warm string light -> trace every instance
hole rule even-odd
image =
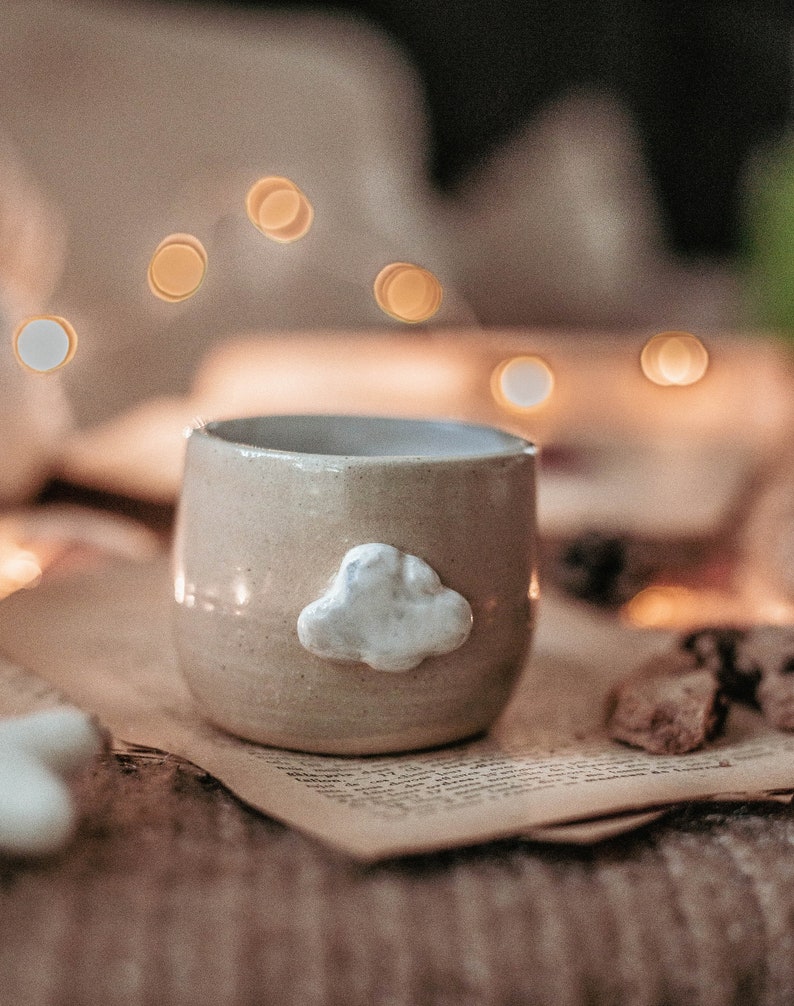
[[[686,611],[692,607],[692,591],[682,586],[664,585],[654,585],[641,590],[624,605],[622,613],[626,620],[638,628],[665,628],[678,627],[686,623]]]
[[[147,278],[150,290],[160,299],[170,303],[177,303],[192,297],[200,288],[206,275],[208,256],[202,243],[193,235],[179,233],[171,235],[162,240],[153,253],[148,267]]]
[[[291,179],[281,176],[266,176],[257,180],[247,192],[245,202],[247,216],[258,231],[274,242],[288,244],[303,238],[311,229],[314,218],[313,206],[303,191]],[[443,298],[442,284],[432,272],[416,264],[405,262],[392,262],[380,270],[373,283],[373,292],[376,303],[387,315],[405,323],[414,324],[426,321],[438,312]],[[147,278],[151,292],[164,301],[178,303],[191,297],[198,291],[205,277],[208,260],[207,253],[198,238],[188,234],[173,234],[162,240],[155,250],[149,264]]]
[[[31,551],[22,547],[10,541],[0,543],[0,599],[7,597],[21,589],[26,589],[36,586],[41,579],[42,571],[39,558]]]
[[[40,315],[27,318],[16,328],[13,338],[14,353],[19,364],[27,370],[41,374],[50,373],[66,365],[73,357],[77,348],[77,335],[71,324],[64,318],[53,315]]]
[[[277,243],[290,243],[306,235],[313,224],[314,208],[296,183],[283,176],[265,176],[256,181],[247,192],[245,204],[248,218],[259,231]],[[380,270],[373,283],[374,300],[385,314],[405,323],[422,323],[438,312],[443,298],[443,287],[433,272],[410,262],[391,262]],[[205,279],[209,256],[200,240],[192,234],[176,233],[163,239],[153,253],[146,273],[150,290],[159,298],[173,304],[195,296]],[[688,386],[702,378],[708,366],[708,354],[702,343],[690,332],[670,331],[657,334],[644,345],[640,358],[642,371],[649,380],[660,385]],[[73,358],[78,340],[75,331],[65,319],[44,314],[27,319],[15,331],[14,348],[19,364],[39,374],[59,369]],[[548,400],[554,390],[554,375],[548,364],[538,356],[518,356],[501,362],[491,375],[491,391],[498,404],[511,412],[531,412]]]
[[[529,412],[539,407],[550,397],[554,386],[554,375],[548,364],[538,356],[518,356],[504,361],[497,366],[491,376],[491,391],[497,403],[508,410],[516,412]]]
[[[691,333],[674,331],[660,333],[648,341],[642,349],[640,360],[642,371],[649,380],[661,386],[687,386],[695,383],[703,377],[707,369],[709,360],[707,351],[701,341]]]
[[[94,563],[99,555],[108,556],[114,555],[136,560],[150,559],[159,552],[161,545],[156,535],[130,519],[100,511],[90,511],[81,507],[50,505],[43,507],[9,512],[0,519],[0,601],[20,590],[37,586],[45,572],[57,568],[61,573]]]
[[[373,283],[373,291],[376,302],[383,312],[397,320],[409,323],[417,323],[424,322],[437,313],[442,303],[443,293],[442,285],[434,274],[425,268],[407,262],[395,262],[387,265],[379,272]]]
[[[621,617],[635,627],[645,629],[663,629],[686,630],[703,625],[736,625],[765,623],[790,624],[794,615],[794,604],[790,601],[776,597],[764,590],[750,590],[746,584],[736,584],[732,590],[723,590],[707,587],[689,587],[678,584],[654,584],[638,592],[621,608]]]
[[[269,176],[259,179],[249,190],[246,197],[246,208],[249,219],[258,230],[271,240],[280,243],[290,243],[298,240],[307,234],[313,223],[314,211],[309,200],[297,185],[288,178],[277,176]]]

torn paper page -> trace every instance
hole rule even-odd
[[[187,759],[214,775],[252,806],[365,860],[474,843],[498,837],[526,834],[531,829],[663,806],[728,793],[750,794],[794,787],[794,735],[772,730],[750,709],[734,708],[724,736],[705,750],[685,756],[654,756],[617,745],[604,736],[602,704],[611,685],[650,653],[670,645],[669,634],[635,631],[549,596],[543,599],[535,648],[511,704],[490,735],[462,744],[415,754],[354,758],[313,755],[267,748],[239,740],[212,727],[199,716],[178,671],[171,640],[171,588],[165,559],[150,564],[121,564],[44,583],[35,590],[14,595],[0,605],[0,653],[46,678],[77,704],[96,713],[118,738],[131,743],[160,748]]]

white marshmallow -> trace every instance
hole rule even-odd
[[[49,854],[62,848],[72,837],[76,823],[76,810],[66,779],[88,764],[101,748],[102,734],[94,720],[83,712],[70,707],[60,707],[25,716],[0,721],[0,853],[35,856]]]

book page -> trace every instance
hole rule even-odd
[[[0,657],[0,717],[13,717],[26,715],[63,704],[65,700],[57,691],[42,678]]]
[[[0,652],[14,663],[34,671],[79,706],[96,714],[120,741],[171,752],[207,770],[254,807],[364,860],[475,843],[498,837],[541,834],[536,829],[663,808],[682,801],[725,795],[751,796],[794,788],[794,735],[773,730],[751,709],[733,708],[725,735],[702,751],[682,756],[655,756],[611,742],[603,732],[603,703],[611,685],[651,653],[670,645],[670,635],[633,630],[550,595],[542,600],[536,641],[512,702],[489,734],[465,743],[419,753],[358,758],[315,755],[264,747],[232,737],[201,718],[178,671],[171,636],[171,587],[165,559],[154,562],[117,564],[51,581],[6,599],[0,607]]]

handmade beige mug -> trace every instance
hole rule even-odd
[[[524,440],[492,428],[461,423],[369,417],[307,415],[258,417],[209,423],[189,435],[174,549],[177,651],[184,676],[205,717],[231,733],[264,744],[320,753],[365,754],[413,750],[460,740],[485,730],[505,706],[531,643],[535,589],[535,448]]]

